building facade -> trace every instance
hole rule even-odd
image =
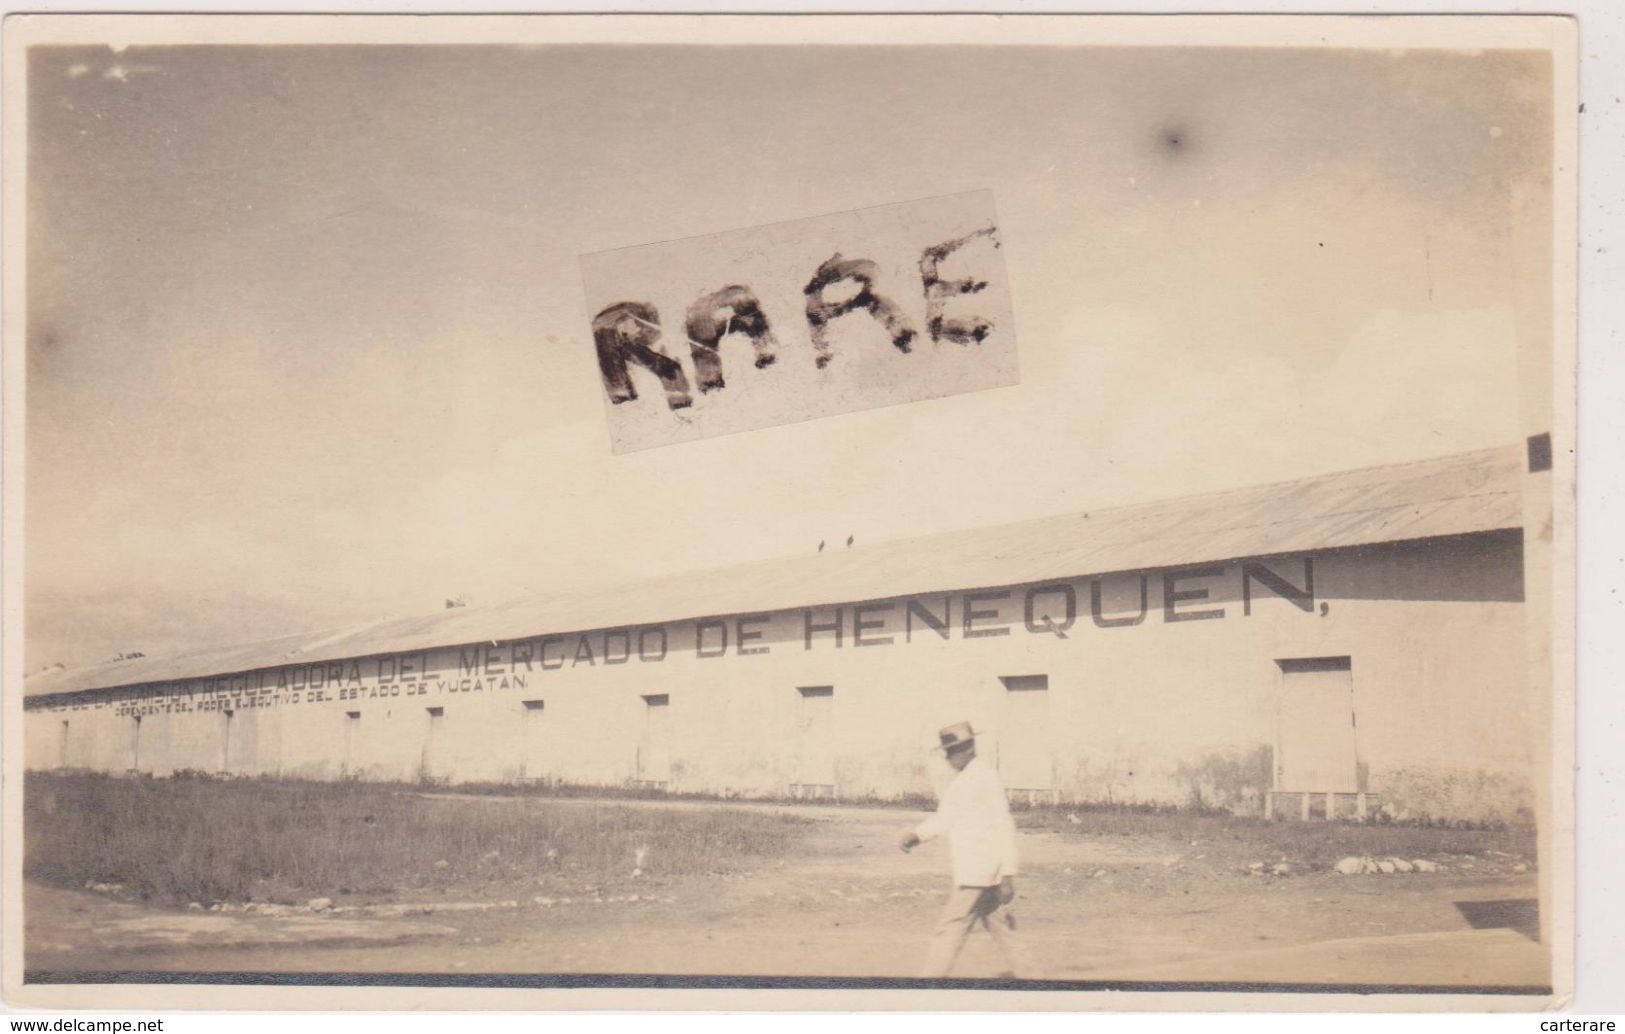
[[[1534,755],[1525,664],[1520,451],[1496,450],[1143,506],[1075,515],[661,579],[636,586],[377,623],[358,629],[38,676],[25,686],[28,767],[164,774],[183,770],[323,779],[549,781],[735,795],[888,798],[930,791],[940,763],[930,750],[937,727],[968,718],[1012,793],[1046,800],[1211,806],[1298,816],[1380,811],[1397,816],[1514,821],[1531,818]]]

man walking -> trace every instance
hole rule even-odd
[[[957,723],[939,731],[940,748],[956,772],[935,813],[900,839],[904,852],[927,840],[947,833],[950,845],[954,884],[935,932],[923,976],[933,978],[947,976],[971,931],[979,924],[988,930],[1004,960],[1004,976],[1019,976],[1021,950],[1015,934],[1015,918],[1010,907],[1015,897],[1014,880],[1017,870],[1015,830],[1001,782],[992,766],[976,758],[974,732],[969,723]]]

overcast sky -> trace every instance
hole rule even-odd
[[[27,396],[27,668],[163,652],[436,609],[460,593],[479,602],[814,549],[821,539],[862,543],[1509,444],[1520,439],[1516,335],[1543,332],[1550,118],[1544,54],[1259,50],[998,48],[192,48],[36,48],[30,56]],[[577,257],[589,252],[982,188],[994,191],[1017,331],[1021,385],[612,456]]]

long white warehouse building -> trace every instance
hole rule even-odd
[[[1295,816],[1358,813],[1515,821],[1531,818],[1534,756],[1523,622],[1523,449],[1507,448],[1163,502],[820,553],[608,588],[191,653],[39,674],[25,683],[28,766],[158,774],[185,770],[324,779],[488,781],[549,780],[746,796],[897,797],[931,789],[935,729],[968,718],[1013,793],[1045,799],[1209,805]]]

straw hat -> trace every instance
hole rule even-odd
[[[935,749],[948,753],[952,753],[974,745],[975,733],[969,722],[959,722],[940,729],[939,734],[940,745]]]

